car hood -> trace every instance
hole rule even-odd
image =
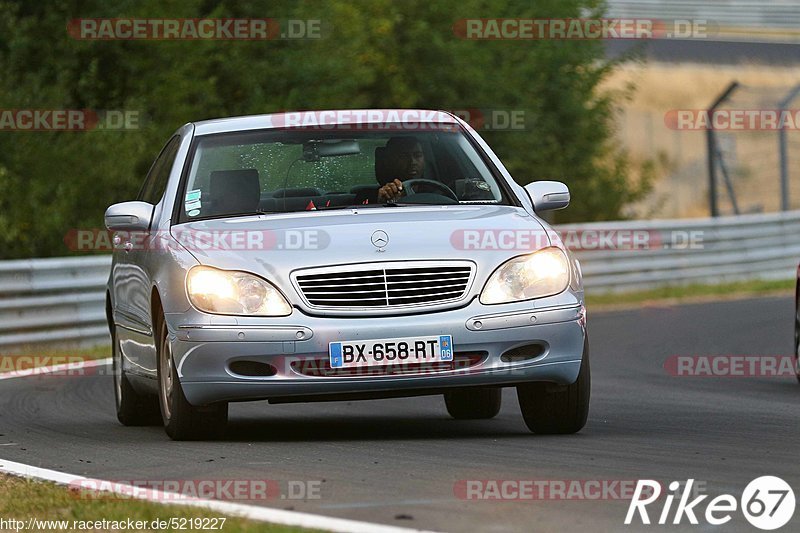
[[[477,264],[477,278],[485,278],[502,262],[509,258],[550,245],[548,236],[539,220],[520,208],[508,206],[413,206],[390,208],[367,208],[330,211],[303,212],[199,221],[173,226],[172,234],[201,264],[229,270],[244,270],[261,275],[282,285],[292,271],[312,267],[388,261],[423,260],[471,260]]]

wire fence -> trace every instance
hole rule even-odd
[[[800,157],[798,131],[792,127],[780,128],[768,128],[760,124],[755,128],[715,130],[708,131],[709,147],[713,157],[709,172],[717,184],[711,198],[711,210],[720,213],[735,214],[746,213],[784,211],[800,207],[800,187],[792,186],[792,169],[797,179],[797,164]],[[755,112],[752,116],[763,116],[763,112],[787,110],[789,118],[793,121],[797,113],[791,109],[800,96],[800,84],[790,87],[755,87],[736,83],[714,112],[730,118],[735,111]]]
[[[661,217],[678,218],[717,214],[730,215],[787,211],[800,208],[800,78],[796,84],[771,87],[732,83],[729,91],[714,109],[692,109],[664,111],[633,109],[623,111],[618,120],[620,140],[637,159],[658,161],[661,177],[656,182],[654,192],[634,209],[636,218]],[[693,118],[692,126],[682,127],[674,120],[678,113],[687,113]],[[775,125],[765,122],[769,115],[777,116],[779,120]],[[716,116],[726,126],[721,128],[713,126]],[[703,113],[708,119],[707,123],[700,123]]]

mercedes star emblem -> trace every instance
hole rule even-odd
[[[379,250],[377,251],[382,251],[388,245],[389,239],[388,235],[385,231],[381,230],[377,230],[372,234],[371,239],[372,244]]]

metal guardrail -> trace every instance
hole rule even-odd
[[[581,262],[587,292],[618,292],[697,283],[711,284],[758,279],[768,280],[793,279],[800,259],[800,211],[700,219],[633,221],[585,224],[559,227],[558,232],[572,230],[609,232],[615,230],[646,232],[652,245],[645,249],[607,249],[575,252]]]
[[[712,2],[697,0],[607,0],[606,16],[610,18],[650,18],[664,20],[683,20],[694,19],[707,20],[723,26],[734,26],[748,28],[779,29],[796,30],[800,25],[800,4],[795,0],[716,0]]]
[[[110,255],[86,257],[0,261],[0,349],[12,346],[53,343],[74,344],[101,344],[110,342],[105,316],[105,296],[104,287],[107,281],[111,262]]]
[[[615,292],[694,283],[713,283],[758,279],[793,279],[800,255],[800,211],[707,219],[608,222],[560,226],[556,229],[569,241],[570,235],[609,235],[613,232],[634,232],[648,237],[649,247],[645,249],[605,249],[576,251],[581,263],[587,290],[594,293]],[[15,346],[56,343],[89,345],[109,343],[104,311],[104,289],[110,267],[110,256],[0,261],[0,350]],[[687,239],[693,239],[693,245],[687,246]]]

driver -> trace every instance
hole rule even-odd
[[[415,137],[392,137],[386,145],[388,167],[392,169],[396,177],[378,189],[378,202],[397,201],[404,193],[403,181],[413,179],[421,179],[425,168],[425,159],[421,144]]]

